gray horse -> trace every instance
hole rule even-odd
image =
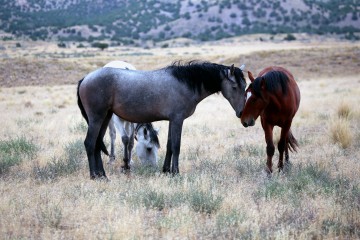
[[[128,122],[113,114],[113,115],[109,123],[109,133],[111,141],[111,147],[109,159],[109,163],[113,163],[115,160],[115,149],[116,129],[121,137],[122,142],[124,147],[124,161],[132,163],[132,151],[134,144],[134,138],[137,139],[136,152],[141,164],[144,165],[149,165],[155,167],[157,166],[157,153],[160,146],[157,134],[158,133],[153,127],[152,123],[140,124]],[[104,66],[104,68],[115,68],[133,70],[137,70],[132,64],[122,61],[111,61]]]
[[[169,126],[166,155],[163,167],[163,172],[179,173],[178,161],[179,157],[183,121],[193,114],[198,103],[210,95],[221,91],[235,111],[237,117],[240,117],[245,103],[245,90],[246,84],[242,69],[233,66],[227,66],[206,62],[192,62],[184,64],[178,62],[162,69],[151,71],[137,71],[112,68],[101,68],[90,73],[83,79],[79,81],[77,90],[78,104],[82,114],[88,123],[88,131],[84,142],[88,159],[91,179],[100,178],[107,178],[103,166],[101,155],[101,150],[107,153],[103,140],[106,129],[113,113],[127,121],[140,123],[164,120],[169,120]],[[124,169],[130,169],[129,162],[124,161]]]

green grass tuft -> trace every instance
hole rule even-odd
[[[51,161],[46,165],[42,167],[37,164],[33,167],[33,174],[37,180],[41,181],[41,182],[45,181],[54,180],[62,176],[69,175],[77,171],[82,167],[83,163],[84,149],[83,144],[81,140],[76,140],[78,141],[71,142],[64,147],[65,155],[64,157],[53,157]]]
[[[212,193],[212,191],[205,191],[201,190],[195,189],[188,193],[189,195],[189,202],[192,209],[196,212],[198,212],[210,214],[215,213],[220,207],[223,200],[223,196],[218,196]]]
[[[18,137],[14,139],[6,140],[0,140],[0,175],[5,173],[9,171],[10,167],[20,164],[24,159],[33,159],[36,155],[38,148],[32,141],[27,139],[23,135],[22,137]]]

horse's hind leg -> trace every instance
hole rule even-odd
[[[90,177],[91,179],[95,179],[97,176],[97,166],[96,162],[97,154],[100,153],[100,147],[98,147],[97,141],[99,134],[101,126],[101,122],[99,121],[90,121],[89,124],[88,130],[84,143],[87,154],[88,160],[89,161]]]
[[[107,116],[105,118],[102,123],[97,141],[97,148],[99,148],[99,150],[95,152],[96,166],[97,171],[96,172],[97,177],[102,178],[104,178],[103,177],[107,179],[103,165],[103,162],[101,157],[100,144],[103,139],[107,129],[109,122],[111,118],[112,114],[111,112],[108,112]]]
[[[289,148],[287,146],[287,142],[285,145],[285,164],[290,164],[289,157]]]
[[[111,118],[109,122],[109,133],[111,141],[111,149],[110,153],[109,160],[108,164],[113,163],[115,160],[115,145],[116,135],[116,131],[113,118]]]
[[[281,134],[280,139],[278,145],[279,156],[279,160],[278,165],[279,171],[283,170],[284,165],[283,163],[284,151],[287,152],[287,156],[288,156],[288,152],[287,145],[286,140],[287,142],[287,137],[289,129],[289,127],[283,127],[281,131]]]

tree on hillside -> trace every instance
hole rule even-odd
[[[98,42],[96,42],[92,44],[92,47],[95,47],[101,49],[102,51],[107,48],[108,48],[109,45],[106,43]]]

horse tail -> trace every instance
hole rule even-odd
[[[299,145],[297,141],[290,130],[288,134],[287,141],[287,145],[288,149],[292,152],[297,152],[297,150],[299,147]]]
[[[79,93],[79,89],[81,84],[84,79],[85,78],[81,79],[78,83],[77,92],[77,102],[82,115],[86,121],[88,125],[89,122],[88,117],[85,110],[80,97]]]
[[[89,124],[89,122],[88,117],[81,100],[79,93],[79,89],[81,84],[84,79],[84,78],[78,82],[77,93],[77,102],[82,115],[88,124]],[[96,143],[100,145],[100,149],[108,156],[109,154],[105,145],[102,139],[100,141],[96,141],[98,142]]]

